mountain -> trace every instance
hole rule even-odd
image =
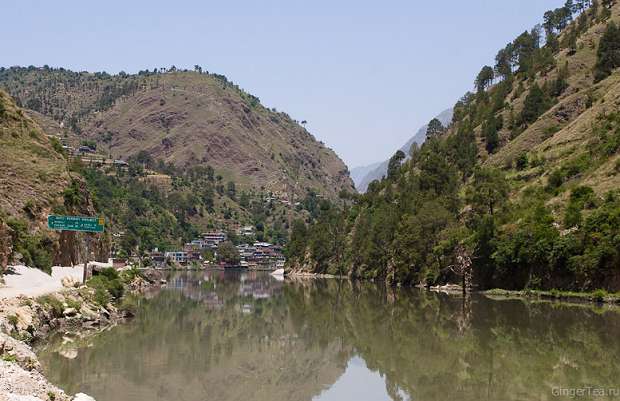
[[[376,167],[367,172],[358,182],[354,177],[354,180],[357,190],[361,193],[366,192],[368,185],[371,182],[375,180],[379,180],[386,175],[388,167],[389,159],[377,164]],[[408,140],[400,149],[402,151],[408,156],[413,143],[420,145],[425,142],[428,125],[425,125],[418,129],[415,135]],[[453,114],[452,109],[447,109],[434,118],[438,119],[445,127],[449,125],[452,119]]]
[[[383,162],[376,162],[368,165],[351,168],[350,175],[357,189],[360,184],[362,179],[371,171],[377,168]]]
[[[309,228],[296,223],[289,246],[289,270],[324,272],[385,281],[390,284],[439,284],[457,282],[480,289],[596,291],[592,298],[603,300],[607,291],[620,292],[620,72],[620,28],[620,5],[615,1],[570,3],[545,14],[546,41],[542,44],[540,26],[524,32],[497,53],[495,66],[484,66],[475,80],[475,93],[468,92],[455,104],[453,121],[446,131],[437,130],[400,166],[395,159],[386,178],[371,185],[365,194],[357,196],[351,208],[327,208]]]
[[[142,71],[138,74],[117,74],[74,72],[64,69],[54,69],[47,67],[33,67],[0,69],[0,85],[24,107],[30,110],[29,115],[50,133],[62,133],[74,147],[84,143],[96,143],[97,149],[117,159],[126,160],[132,156],[145,155],[156,161],[184,168],[209,165],[220,173],[225,180],[234,181],[240,188],[269,191],[301,199],[309,190],[335,200],[341,190],[352,192],[354,188],[345,165],[332,150],[326,147],[286,114],[262,106],[258,98],[247,93],[229,81],[225,76],[198,71],[160,70],[154,72]]]

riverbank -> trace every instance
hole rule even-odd
[[[53,333],[64,333],[68,341],[72,341],[69,333],[94,333],[108,328],[133,316],[133,305],[121,296],[126,292],[140,292],[159,282],[157,272],[147,272],[141,273],[131,270],[118,275],[110,274],[110,278],[100,278],[83,285],[77,281],[64,280],[65,289],[37,297],[23,295],[0,299],[0,401],[8,400],[33,401],[88,401],[94,399],[84,394],[69,395],[49,382],[44,376],[38,360],[31,347],[33,343],[47,339]]]
[[[620,305],[620,293],[609,293],[600,290],[592,292],[579,292],[552,290],[548,291],[540,290],[514,290],[492,289],[493,290],[481,291],[482,294],[491,298],[528,298],[550,300],[579,303],[590,303],[609,304]]]
[[[493,299],[534,299],[552,301],[559,301],[578,304],[588,303],[597,304],[601,304],[620,305],[620,293],[609,293],[603,290],[599,290],[591,292],[582,292],[551,290],[514,290],[493,289],[481,291],[475,290],[469,291],[473,294],[480,294]],[[448,284],[428,287],[421,284],[415,287],[429,291],[453,295],[463,295],[462,286],[458,284]],[[351,279],[347,276],[340,276],[328,274],[322,274],[303,272],[286,272],[285,277],[295,279],[329,278],[344,279]],[[375,280],[367,280],[371,283]]]

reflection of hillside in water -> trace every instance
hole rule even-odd
[[[389,292],[377,285],[321,280],[282,283],[263,273],[209,271],[175,275],[158,295],[141,303],[136,320],[91,339],[91,347],[80,349],[76,360],[63,359],[50,347],[40,355],[51,379],[71,392],[82,391],[91,393],[100,401],[121,400],[346,400],[346,390],[368,384],[380,374],[383,379],[374,381],[374,390],[393,400],[483,400],[562,399],[552,396],[553,387],[568,387],[582,384],[619,387],[620,368],[616,362],[620,356],[620,316],[617,312],[580,307],[508,301],[497,302],[476,296],[465,305],[457,298],[415,291]],[[361,400],[375,400],[369,391],[355,398]]]
[[[293,323],[287,313],[282,296],[282,283],[264,274],[256,275],[252,273],[230,277],[230,273],[214,271],[195,274],[182,274],[169,279],[167,287],[155,297],[142,303],[135,321],[93,338],[90,347],[80,349],[76,360],[68,360],[58,356],[51,347],[40,354],[51,379],[70,392],[85,391],[101,401],[114,400],[309,400],[333,383],[344,372],[351,352],[341,339],[334,338],[325,343],[309,343],[294,334]],[[251,310],[242,313],[247,304]]]

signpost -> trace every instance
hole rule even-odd
[[[47,220],[49,228],[53,230],[98,233],[104,232],[105,222],[104,217],[73,216],[49,215]],[[88,268],[88,263],[87,260],[84,264],[83,280],[84,284],[90,276]],[[87,235],[87,253],[90,248],[91,238]]]
[[[88,232],[101,233],[104,231],[105,219],[102,217],[69,216],[68,216],[48,215],[48,227],[54,230],[71,231]]]

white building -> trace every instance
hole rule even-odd
[[[180,251],[177,251],[173,252],[166,252],[164,256],[166,260],[170,260],[174,262],[182,264],[187,263],[188,259],[188,256],[186,252]]]

